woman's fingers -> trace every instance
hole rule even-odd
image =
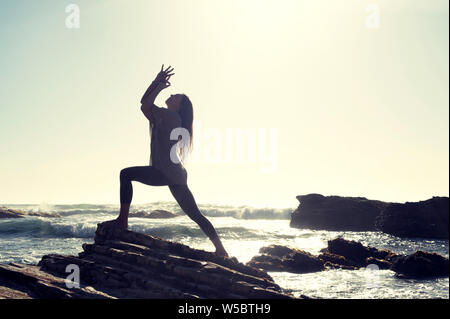
[[[170,65],[164,72],[167,73],[173,71],[173,67],[172,70]]]
[[[173,75],[176,73],[171,73],[174,69],[173,67],[169,66],[164,71],[164,64],[162,64],[161,69],[159,76],[160,76],[166,79],[166,81]],[[169,84],[170,86],[170,83]]]

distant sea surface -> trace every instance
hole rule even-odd
[[[257,208],[246,206],[199,205],[200,210],[214,225],[230,255],[236,256],[243,264],[256,255],[261,247],[276,244],[305,250],[313,254],[318,254],[319,250],[327,246],[327,241],[342,235],[345,239],[360,241],[364,245],[392,250],[397,253],[408,254],[421,250],[438,253],[448,258],[449,252],[448,240],[403,239],[379,232],[352,232],[318,231],[289,227],[290,215],[295,208]],[[1,204],[10,208],[28,211],[42,211],[60,214],[61,218],[30,217],[11,219],[0,219],[0,263],[16,262],[21,263],[37,264],[43,255],[51,253],[76,255],[82,251],[81,244],[92,243],[97,223],[118,217],[119,205],[92,205],[88,204],[47,206],[44,210],[37,205],[13,205]],[[394,272],[387,270],[370,270],[363,269],[355,271],[341,270],[331,270],[307,274],[294,274],[283,272],[269,272],[277,284],[297,295],[303,294],[311,297],[338,298],[449,298],[449,278],[443,278],[428,280],[403,280],[395,278]],[[129,218],[129,230],[161,237],[168,240],[180,242],[195,248],[214,251],[213,245],[193,221],[186,217],[175,202],[157,202],[143,205],[132,205],[131,211],[163,209],[182,215],[171,219]]]

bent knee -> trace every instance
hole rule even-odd
[[[129,169],[127,168],[125,168],[121,170],[120,173],[120,180],[130,179],[129,178]]]

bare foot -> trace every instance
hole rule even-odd
[[[228,253],[223,249],[216,249],[215,254],[219,256],[225,257],[229,257]]]
[[[124,223],[118,219],[113,219],[115,220],[111,220],[100,223],[101,226],[109,228],[109,227],[114,228],[127,229],[127,223]]]

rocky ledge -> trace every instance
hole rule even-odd
[[[338,238],[328,241],[328,247],[321,250],[321,254],[316,256],[304,251],[283,246],[274,245],[260,248],[261,255],[252,258],[246,265],[270,271],[285,271],[299,274],[339,268],[339,269],[354,270],[373,265],[377,265],[379,269],[389,269],[395,272],[398,278],[408,278],[423,279],[449,276],[449,259],[434,253],[418,251],[410,255],[400,255],[388,250],[382,250],[371,247],[367,247],[358,242],[346,240],[342,238]]]
[[[300,195],[296,197],[300,203],[298,207],[291,215],[290,227],[305,228],[318,230],[341,231],[380,231],[400,237],[449,239],[449,197],[434,197],[425,201],[400,203],[391,203],[368,199],[364,197],[354,197],[324,196],[320,194],[309,194],[307,195]]]
[[[307,195],[300,195],[296,197],[300,204],[296,210],[292,213],[291,218],[290,226],[297,228],[305,228],[321,230],[342,231],[342,230],[353,231],[376,231],[375,222],[376,218],[380,213],[389,203],[369,199],[361,197],[324,196],[320,194],[309,194]]]
[[[376,228],[386,233],[394,235],[398,237],[415,237],[426,238],[449,239],[449,197],[434,197],[428,200],[416,202],[407,202],[403,204],[394,203],[387,206],[376,219]]]
[[[43,256],[38,265],[9,264],[0,266],[0,298],[183,298],[237,298],[290,299],[295,297],[279,287],[265,271],[240,263],[235,258],[221,257],[211,252],[191,248],[185,245],[152,236],[125,230],[106,228],[99,224],[93,244],[83,244],[83,251],[77,256],[66,256],[54,254]],[[79,287],[68,288],[66,280],[76,278],[75,273],[79,273]],[[78,281],[72,280],[68,283],[73,285]]]

